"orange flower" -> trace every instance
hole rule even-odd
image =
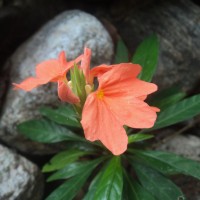
[[[150,128],[153,126],[157,116],[156,113],[160,109],[153,107],[151,107],[146,103],[144,101],[147,95],[157,90],[157,86],[154,84],[139,80],[137,77],[141,70],[140,66],[136,64],[126,63],[108,66],[104,65],[96,68],[91,72],[101,75],[98,77],[99,85],[98,89],[87,97],[83,110],[81,123],[83,127],[86,139],[92,141],[99,140],[115,155],[119,155],[126,151],[128,142],[128,138],[123,126],[124,125],[135,128]]]
[[[128,138],[124,129],[123,125],[135,128],[149,128],[153,126],[157,116],[156,113],[159,109],[148,105],[143,101],[146,99],[147,95],[157,90],[157,85],[139,80],[137,77],[141,70],[141,68],[138,64],[125,63],[109,66],[104,64],[90,70],[91,50],[85,47],[84,54],[72,61],[68,62],[66,60],[64,52],[61,52],[58,59],[53,59],[43,62],[36,67],[36,77],[29,77],[19,84],[14,83],[15,89],[22,89],[26,91],[29,91],[41,85],[51,82],[58,82],[58,95],[61,100],[67,102],[74,104],[76,109],[80,115],[82,111],[82,118],[81,122],[83,127],[86,139],[92,141],[99,140],[115,155],[122,154],[127,148]],[[99,86],[97,90],[93,92],[94,88],[93,81],[96,76],[99,82]],[[70,83],[67,79],[66,74],[73,66],[74,68],[70,71],[71,79]],[[81,61],[80,66],[77,64]]]
[[[68,85],[68,81],[66,77],[66,75],[70,68],[74,66],[75,63],[79,63],[82,59],[82,55],[72,61],[68,62],[67,63],[64,51],[62,51],[59,55],[58,61],[57,59],[53,59],[45,61],[41,63],[36,66],[36,77],[29,77],[19,84],[13,83],[15,87],[15,89],[21,89],[26,91],[30,91],[35,88],[41,85],[45,84],[49,82],[57,82],[58,84],[58,95],[61,100],[66,102],[73,103],[77,103],[80,101],[78,97],[74,94],[73,93],[71,89]]]

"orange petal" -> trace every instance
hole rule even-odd
[[[123,81],[127,79],[132,79],[137,77],[141,70],[142,69],[140,65],[136,64],[128,63],[120,63],[122,64],[112,65],[112,69],[108,71],[109,72],[103,75],[106,75],[101,77],[104,81],[106,84],[107,80],[110,84],[120,81]],[[109,79],[112,75],[112,79],[108,80],[106,79]]]
[[[121,63],[123,64],[114,65],[112,65],[116,67],[112,67],[112,69],[102,75],[99,79],[99,86],[100,88],[104,88],[110,86],[115,86],[117,83],[117,87],[119,86],[123,86],[119,88],[122,89],[126,87],[128,81],[129,82],[135,80],[138,74],[140,73],[141,69],[140,65],[136,65],[131,63]]]
[[[82,59],[81,62],[81,67],[86,78],[87,83],[89,83],[90,69],[91,52],[92,51],[88,48],[85,48],[84,50],[84,54]]]
[[[93,84],[94,77],[96,77],[100,78],[101,76],[102,75],[111,69],[112,69],[113,66],[112,65],[108,65],[102,64],[104,65],[100,65],[96,67],[94,67],[94,68],[90,70],[90,80],[89,80],[90,82],[88,83]]]
[[[126,151],[128,142],[128,139],[125,131],[123,127],[123,126],[112,113],[104,102],[104,101],[96,99],[96,95],[97,94],[93,93],[88,96],[88,97],[84,106],[81,123],[83,127],[86,139],[92,141],[99,140],[115,155],[119,155]]]
[[[59,56],[59,60],[52,59],[52,60],[45,61],[36,66],[36,74],[37,78],[42,80],[43,84],[50,82],[50,81],[55,82],[56,82],[66,76],[67,71],[72,67],[73,67],[74,63],[79,63],[82,57],[83,56],[80,56],[74,60],[67,62],[65,60],[65,53],[63,52],[61,52]]]
[[[24,80],[24,81],[19,84],[13,83],[14,87],[15,85],[14,89],[21,89],[26,91],[30,91],[40,85],[44,83],[40,82],[42,81],[38,79],[33,77],[30,77]]]
[[[130,94],[130,93],[136,97],[143,96],[151,93],[157,90],[157,86],[155,84],[142,81],[136,78],[136,76],[140,73],[141,69],[140,65],[130,64],[132,63],[129,63],[125,64],[121,64],[117,65],[110,70],[99,78],[99,89],[103,89],[105,93],[107,96],[114,95],[119,96],[123,95]]]
[[[62,66],[58,60],[53,59],[51,60],[45,61],[41,63],[36,66],[36,76],[37,78],[42,80],[43,84],[47,83],[54,79],[56,81],[57,78],[63,75],[63,70]]]
[[[64,69],[63,73],[68,71],[70,68],[74,66],[74,64],[78,64],[81,60],[83,56],[84,55],[81,55],[75,59],[66,63],[68,64],[65,66],[64,65]]]
[[[109,97],[104,97],[104,100],[107,104],[113,114],[117,116],[118,120],[123,124],[133,128],[151,128],[154,124],[157,118],[156,111],[153,109],[146,103],[141,100],[134,97],[135,96],[128,95],[127,96]]]
[[[65,70],[67,63],[67,61],[66,56],[64,51],[61,51],[59,55],[59,58],[58,59],[63,69],[64,68]]]
[[[67,102],[73,104],[79,103],[80,101],[79,99],[66,84],[60,81],[58,81],[58,95],[61,101]]]
[[[156,107],[152,106],[151,105],[151,109],[156,112],[160,112],[160,109]]]
[[[137,98],[143,101],[147,98],[147,95],[142,95],[144,96],[138,96]]]
[[[106,72],[113,68],[113,66],[112,65],[108,65],[102,64],[104,65],[100,65],[96,67],[95,66],[92,70],[91,68],[91,73],[94,77],[99,76],[100,76]]]

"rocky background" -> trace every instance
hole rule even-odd
[[[139,43],[147,36],[154,32],[158,35],[160,42],[160,53],[158,69],[154,79],[161,89],[174,85],[179,85],[189,96],[200,92],[200,2],[196,0],[143,0],[76,0],[72,1],[58,0],[0,0],[0,200],[42,200],[55,185],[46,185],[40,170],[43,164],[49,159],[51,154],[56,152],[61,146],[37,144],[24,138],[16,131],[16,124],[39,116],[37,110],[41,104],[52,105],[58,105],[55,86],[50,84],[28,93],[21,91],[12,91],[11,82],[19,82],[27,76],[33,75],[35,64],[47,59],[56,57],[61,50],[66,50],[68,59],[76,58],[82,51],[84,46],[90,47],[93,51],[92,64],[112,63],[116,43],[119,36],[123,39],[132,54]],[[170,128],[160,133],[154,148],[171,151],[200,161],[200,146],[199,117]],[[200,183],[193,179],[181,176],[173,179],[179,184],[190,200],[200,200]]]

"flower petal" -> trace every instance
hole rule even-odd
[[[104,64],[102,65],[100,65],[91,69],[90,72],[90,76],[89,83],[92,85],[94,81],[94,77],[98,77],[98,79],[105,73],[111,69],[112,69],[112,65],[109,66]]]
[[[147,95],[142,95],[144,96],[138,96],[137,98],[143,101],[147,98]]]
[[[66,56],[64,51],[61,51],[59,55],[58,59],[63,69],[65,70],[67,63],[67,61]]]
[[[74,66],[74,64],[78,64],[82,59],[83,55],[81,55],[75,59],[71,61],[67,62],[67,64],[64,68],[64,69],[63,73],[68,71],[70,68]]]
[[[51,81],[52,80],[57,81],[56,79],[61,76],[63,76],[63,70],[62,66],[58,60],[53,59],[51,60],[45,61],[41,63],[36,66],[36,77],[41,80],[42,80],[43,84],[45,84]]]
[[[157,110],[151,108],[148,104],[141,100],[136,98],[130,95],[128,96],[113,97],[113,96],[108,97],[104,97],[104,101],[108,104],[111,111],[118,119],[121,123],[130,127],[135,128],[151,128],[154,124],[156,120],[157,117],[156,112]]]
[[[156,112],[160,112],[160,109],[156,107],[152,106],[150,106],[152,110]]]
[[[73,104],[79,103],[80,101],[79,99],[72,91],[64,82],[58,81],[58,95],[61,101],[67,102]]]
[[[104,101],[96,99],[96,95],[97,94],[93,93],[88,96],[88,97],[84,106],[81,123],[83,127],[86,139],[92,141],[99,140],[115,155],[119,155],[123,153],[127,149],[128,139],[125,131],[122,124],[118,121],[116,117],[110,111],[108,106]]]
[[[109,73],[105,73],[104,76],[101,77],[102,82],[104,82],[101,84],[112,84],[116,82],[120,82],[124,81],[128,79],[132,79],[137,77],[141,70],[142,69],[140,65],[136,64],[128,63],[120,63],[122,64],[112,65],[112,69],[107,72]],[[112,79],[109,78],[112,77]]]
[[[51,81],[52,82],[56,82],[61,79],[62,81],[63,77],[65,77],[67,72],[70,68],[74,66],[74,63],[77,63],[81,61],[82,57],[82,55],[76,58],[76,59],[69,62],[64,61],[66,60],[64,51],[62,51],[59,56],[59,58],[58,60],[54,59],[48,60],[43,62],[36,66],[36,76],[39,80],[40,78],[44,85],[45,84]]]
[[[101,65],[100,65],[91,69],[91,74],[95,77],[97,77],[98,75],[98,77],[102,75],[114,67],[111,65],[107,65],[103,64]]]
[[[85,48],[84,50],[84,54],[81,61],[81,67],[86,78],[87,83],[89,83],[90,71],[90,66],[91,54],[91,50],[89,48]]]
[[[157,90],[157,86],[155,84],[142,81],[136,78],[139,73],[141,69],[140,65],[128,63],[126,64],[122,64],[116,65],[110,70],[99,78],[99,89],[103,89],[105,93],[106,96],[113,95],[120,96],[132,93],[135,97],[143,96],[151,93]]]
[[[44,83],[40,82],[42,81],[38,79],[33,77],[30,77],[24,80],[24,81],[19,84],[13,83],[14,87],[15,85],[14,89],[21,89],[26,91],[30,91],[40,85]]]

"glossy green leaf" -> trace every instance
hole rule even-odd
[[[38,142],[49,143],[53,143],[63,141],[83,141],[83,139],[82,138],[78,136],[70,130],[65,127],[58,125],[53,122],[45,120],[31,120],[22,123],[18,125],[18,131],[27,137],[33,140]]]
[[[180,173],[187,175],[189,175],[198,179],[200,179],[200,163],[196,161],[191,160],[177,155],[171,153],[159,151],[152,151],[136,150],[132,150],[132,153],[141,159],[143,163],[152,167],[161,172],[165,174],[170,174],[168,175]]]
[[[75,161],[79,159],[79,157],[90,154],[92,152],[76,150],[72,149],[73,150],[69,150],[63,151],[55,155],[49,162],[50,163],[45,164],[42,170],[44,172],[49,172],[57,170],[62,168],[69,164],[74,162]]]
[[[69,141],[65,142],[66,146],[66,150],[72,150],[70,149],[85,151],[95,152],[99,150],[100,151],[102,151],[102,149],[97,147],[99,147],[98,144],[97,146],[95,142],[90,142],[86,140],[84,141]]]
[[[157,199],[160,200],[160,199],[165,200],[175,200],[180,198],[184,196],[180,189],[170,180],[161,174],[157,171],[153,170],[153,169],[132,161],[132,164],[134,168],[138,178],[142,186]]]
[[[77,118],[77,116],[74,110],[71,106],[67,105],[69,106],[61,106],[56,109],[53,109],[48,107],[44,107],[40,108],[40,113],[44,116],[53,121],[59,124],[64,125],[75,127],[81,127],[81,126]]]
[[[101,174],[100,179],[98,182],[98,184],[95,191],[93,200],[97,200],[102,199],[106,200],[121,199],[122,194],[123,180],[122,172],[122,168],[120,160],[120,157],[114,156],[110,161],[106,167],[103,173]]]
[[[148,131],[154,129],[162,128],[167,126],[172,125],[179,122],[189,119],[195,116],[196,115],[200,114],[200,95],[196,95],[189,98],[183,100],[178,103],[171,106],[166,109],[158,115],[158,118],[153,128],[152,129],[148,129]]]
[[[139,76],[140,79],[150,82],[155,72],[157,64],[158,58],[159,48],[159,44],[158,39],[156,35],[152,35],[148,37],[139,45],[139,46],[136,50],[136,51],[132,59],[132,63],[136,64],[140,64],[142,67],[142,71]]]
[[[149,102],[151,106],[155,106],[161,109],[161,111],[162,111],[172,105],[178,102],[183,99],[186,95],[183,91],[182,93],[179,88],[175,87],[170,87],[170,88],[157,92],[153,95]]]
[[[137,184],[136,180],[133,181],[131,177],[125,172],[125,169],[124,172],[124,181],[123,196],[123,200],[155,200],[155,198],[138,183]]]
[[[45,200],[71,200],[73,199],[84,184],[90,175],[93,169],[94,168],[87,168],[84,173],[79,174],[68,180],[51,193]]]
[[[125,63],[129,62],[129,54],[128,50],[126,46],[122,40],[119,40],[117,44],[116,54],[115,55],[115,59],[114,63],[118,64],[121,63]]]
[[[94,200],[94,195],[96,191],[100,181],[101,181],[101,177],[104,172],[104,169],[101,169],[94,179],[92,181],[90,185],[87,193],[84,197],[83,200]]]
[[[93,169],[99,165],[104,159],[105,161],[105,157],[101,157],[101,158],[90,161],[83,162],[85,161],[79,162],[74,162],[67,165],[63,168],[52,175],[46,180],[49,181],[47,182],[61,179],[65,179],[70,178],[75,175],[84,173],[87,169],[88,168],[93,168]]]
[[[128,142],[129,144],[134,142],[138,142],[149,139],[153,137],[154,137],[154,136],[150,134],[138,133],[137,134],[133,134],[128,136]]]

